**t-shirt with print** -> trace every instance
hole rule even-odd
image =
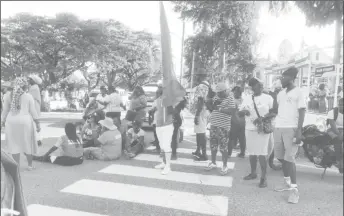
[[[214,110],[211,114],[210,118],[210,122],[211,126],[214,126],[219,127],[225,129],[229,131],[231,127],[231,115],[228,115],[223,113],[218,110]],[[223,99],[221,103],[218,107],[220,108],[218,109],[224,108],[222,109],[229,108],[235,108],[235,104],[233,94],[230,94],[227,98]],[[216,96],[215,95],[214,101],[218,100],[220,99]]]
[[[101,148],[104,155],[110,160],[116,159],[120,157],[121,155],[122,149],[122,145],[121,134],[117,129],[115,130],[109,130],[102,133],[98,139],[98,140],[101,144],[100,148]]]
[[[94,137],[98,138],[101,131],[101,127],[100,125],[96,125],[96,127],[92,129],[90,124],[85,124],[83,128],[83,132],[84,131],[82,139],[85,140],[92,140],[93,138],[93,133],[94,133],[97,135]]]
[[[135,133],[134,129],[132,128],[131,127],[128,131],[128,136],[131,135],[132,139],[131,138],[131,143],[133,143],[135,141],[139,141],[140,136],[141,137],[144,137],[145,135],[145,133],[141,128],[138,133]]]
[[[245,116],[245,129],[248,130],[257,130],[257,128],[253,123],[258,117],[257,112],[255,111],[253,99],[251,94],[251,97],[245,97],[242,104],[240,105],[239,110],[245,110],[249,111],[250,115],[249,116]],[[258,96],[254,96],[254,100],[259,114],[262,118],[263,117],[270,112],[268,111],[273,108],[273,99],[270,95],[262,93],[262,94]]]
[[[104,99],[104,102],[108,103],[106,107],[106,112],[121,112],[121,106],[120,106],[122,102],[122,98],[121,97],[118,93],[115,92],[111,94],[106,96]]]
[[[205,102],[209,91],[209,87],[204,83],[208,83],[206,82],[205,82],[200,84],[196,87],[192,102],[190,108],[190,112],[194,115],[196,115],[197,109],[198,100],[199,98],[203,98]],[[202,108],[205,109],[205,106]]]
[[[335,123],[336,123],[337,130],[338,129],[343,129],[343,114],[339,112],[338,111],[338,116]],[[334,111],[332,108],[332,110],[328,112],[327,119],[335,120],[334,119]]]
[[[50,155],[55,156],[63,156],[74,157],[78,158],[82,156],[83,156],[83,149],[82,145],[80,141],[76,142],[68,139],[69,138],[65,135],[64,135],[59,138],[54,146],[58,148],[58,150],[57,150]]]
[[[277,97],[278,109],[278,113],[276,119],[276,123],[275,127],[282,128],[298,128],[299,109],[304,108],[306,108],[306,101],[303,95],[303,93],[299,87],[295,87],[295,88],[291,90],[288,92],[284,89],[278,93]]]

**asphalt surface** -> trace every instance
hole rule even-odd
[[[300,200],[298,204],[287,204],[288,192],[273,192],[273,187],[283,181],[283,176],[281,171],[268,170],[268,187],[263,189],[257,187],[258,180],[246,181],[241,180],[249,171],[248,159],[235,158],[236,150],[228,165],[232,169],[227,176],[220,176],[217,170],[207,172],[202,168],[207,164],[194,163],[189,152],[195,149],[195,138],[192,134],[192,117],[187,117],[185,125],[186,129],[186,136],[184,142],[179,145],[180,152],[178,160],[172,164],[172,172],[166,176],[160,175],[160,171],[152,169],[160,160],[159,156],[149,148],[135,159],[129,160],[124,158],[111,162],[85,161],[82,165],[74,167],[63,167],[50,164],[35,162],[36,170],[32,171],[26,171],[26,162],[24,156],[21,161],[21,173],[24,192],[30,212],[30,216],[56,215],[73,216],[116,216],[120,215],[131,216],[192,216],[213,215],[246,216],[262,215],[271,216],[279,215],[284,216],[302,216],[306,215],[337,216],[343,215],[343,177],[334,168],[327,171],[325,179],[321,179],[322,170],[316,168],[303,157],[298,158],[297,174],[300,193]],[[42,131],[44,145],[40,150],[41,155],[49,149],[63,132],[65,122],[75,121],[79,119],[77,114],[55,114],[43,114]],[[148,144],[153,138],[152,133],[147,131],[145,140]],[[6,144],[2,142],[1,147],[6,149]],[[308,117],[308,121],[312,121],[313,117]],[[219,155],[217,161],[222,160]]]

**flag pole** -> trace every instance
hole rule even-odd
[[[182,85],[183,69],[183,64],[184,48],[184,44],[185,28],[185,22],[183,19],[183,26],[182,35],[182,39],[181,54],[180,69],[180,82]]]
[[[194,77],[194,71],[195,57],[195,51],[193,51],[192,57],[192,61],[191,76],[191,89],[193,89]]]

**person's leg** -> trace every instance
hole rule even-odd
[[[163,145],[164,139],[165,134],[164,133],[163,127],[156,127],[156,129],[157,137],[162,148],[161,150],[164,151]],[[162,162],[154,167],[154,168],[159,169],[164,169],[166,165],[166,160],[165,156],[166,156],[162,151]]]
[[[269,144],[269,151],[268,160],[270,168],[277,171],[277,170],[281,170],[282,169],[282,165],[281,164],[275,165],[274,162],[275,155],[274,152],[275,141],[274,140],[274,135],[272,134],[270,135]]]
[[[229,131],[225,130],[226,129],[219,128],[219,142],[220,150],[222,155],[222,159],[223,165],[221,172],[222,175],[226,175],[228,173],[228,169],[227,164],[229,155],[231,155],[232,147],[230,146],[229,137]]]
[[[219,144],[218,134],[217,128],[213,126],[211,126],[210,131],[210,141],[211,157],[211,161],[206,168],[208,170],[210,170],[217,167],[216,164],[216,160],[217,152]]]
[[[267,187],[266,177],[267,169],[267,156],[265,155],[259,155],[258,157],[261,169],[261,179],[259,185],[259,187],[263,188]]]
[[[239,157],[243,157],[245,156],[246,146],[246,142],[245,127],[243,127],[239,129],[238,133],[238,137],[239,141],[240,149]]]
[[[29,169],[30,168],[34,167],[32,165],[33,158],[32,154],[25,154],[25,155],[27,159]]]
[[[207,161],[208,159],[206,150],[206,146],[207,142],[206,133],[203,133],[199,135],[200,137],[200,141],[201,153],[202,151],[201,156],[201,160],[203,161]]]
[[[20,153],[16,154],[12,154],[13,159],[15,160],[19,167],[20,163]]]
[[[54,164],[60,165],[63,166],[72,166],[82,164],[83,160],[81,156],[81,158],[76,158],[65,156],[59,156],[58,158],[57,156],[53,163]]]
[[[174,126],[173,132],[171,145],[172,151],[172,159],[175,160],[177,159],[177,151],[176,153],[177,147],[177,141],[178,143],[177,139],[179,130],[179,127],[176,127]]]
[[[162,146],[165,156],[166,163],[163,171],[162,172],[163,176],[164,175],[168,174],[171,170],[170,164],[171,158],[171,151],[172,153],[171,145],[172,137],[174,128],[172,124],[171,125],[165,126],[163,128],[163,138],[161,139],[160,138],[158,139],[163,141],[161,141]]]
[[[255,155],[249,155],[249,159],[251,171],[250,174],[244,177],[244,180],[252,180],[257,178],[256,170],[257,168],[257,156]]]

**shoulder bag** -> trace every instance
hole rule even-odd
[[[254,95],[252,95],[253,105],[254,103],[254,108],[259,119],[260,118],[262,119],[261,123],[262,122],[260,126],[257,127],[261,127],[261,132],[262,130],[265,134],[269,134],[273,132],[273,128],[271,119],[265,119],[261,117],[256,106],[255,100],[254,99]]]

